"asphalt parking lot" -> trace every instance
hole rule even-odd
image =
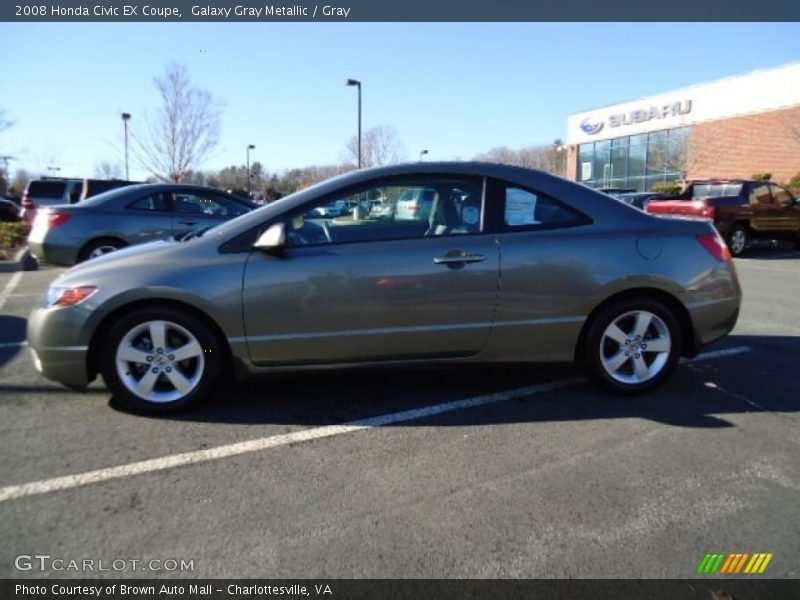
[[[347,372],[260,379],[223,393],[190,414],[153,419],[116,411],[99,379],[85,394],[70,392],[38,376],[23,345],[25,318],[59,270],[48,267],[21,275],[0,274],[0,525],[0,577],[166,576],[164,571],[78,572],[14,568],[17,554],[43,554],[68,559],[192,559],[194,570],[170,574],[193,577],[409,577],[430,578],[562,577],[691,578],[706,552],[773,552],[765,577],[800,577],[800,376],[800,251],[761,249],[736,262],[745,293],[741,317],[733,334],[683,366],[658,392],[635,399],[613,397],[582,381],[573,366]],[[92,471],[98,480],[90,484],[80,475]]]

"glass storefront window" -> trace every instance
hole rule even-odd
[[[579,149],[576,180],[596,188],[609,187],[617,187],[635,189],[639,191],[649,191],[653,185],[680,180],[684,175],[688,158],[689,140],[691,132],[690,126],[632,136],[628,136],[581,145]]]

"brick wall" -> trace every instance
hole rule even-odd
[[[772,173],[772,180],[785,183],[800,171],[800,106],[792,108],[697,124],[693,126],[687,163],[687,178],[692,179],[712,177],[735,178],[748,178],[757,173]]]

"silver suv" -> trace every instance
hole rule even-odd
[[[47,178],[29,180],[23,195],[20,211],[20,217],[29,222],[33,221],[37,208],[77,202],[82,194],[84,184],[83,179]]]
[[[20,217],[30,222],[33,221],[37,209],[56,205],[73,204],[107,191],[137,183],[123,180],[48,178],[43,178],[30,181],[26,187],[20,212]]]

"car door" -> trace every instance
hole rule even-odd
[[[172,234],[172,212],[168,194],[164,192],[152,192],[132,200],[123,206],[121,215],[117,212],[114,216],[113,227],[117,235],[122,237],[132,244],[169,239]],[[119,207],[115,211],[120,211]]]
[[[607,246],[620,247],[618,232],[608,233],[609,243],[600,236],[587,236],[584,229],[592,221],[574,208],[539,191],[513,183],[491,179],[488,186],[491,205],[497,207],[495,227],[502,257],[502,284],[489,353],[496,351],[523,360],[573,360],[575,347],[568,342],[576,339],[586,319],[585,308],[596,292],[602,273],[594,272],[597,256],[609,251]],[[623,264],[631,247],[626,246],[625,251],[608,254],[606,261]]]
[[[782,209],[775,201],[773,197],[768,183],[752,183],[749,194],[749,201],[752,211],[751,225],[759,237],[771,237],[780,234],[783,227],[782,220]]]
[[[193,230],[218,224],[248,211],[246,207],[227,197],[209,190],[200,190],[189,188],[183,190],[177,190],[172,193],[174,211],[173,222],[173,235],[178,239]]]
[[[499,255],[495,239],[482,231],[483,187],[481,179],[405,178],[370,183],[347,193],[331,194],[283,216],[287,234],[287,247],[276,255],[253,250],[247,261],[242,290],[244,323],[249,351],[255,364],[295,364],[348,362],[475,355],[484,347],[491,328],[498,288]],[[345,216],[305,218],[309,215],[329,214],[324,208],[341,200],[381,193],[392,202],[410,189],[438,189],[438,211],[428,222],[416,219],[372,218],[363,210]],[[473,205],[460,211],[455,205],[456,189],[468,191]]]
[[[790,239],[794,239],[800,231],[800,206],[795,200],[792,194],[785,188],[776,184],[770,184],[770,188],[776,211],[776,228],[780,233],[780,237]]]

